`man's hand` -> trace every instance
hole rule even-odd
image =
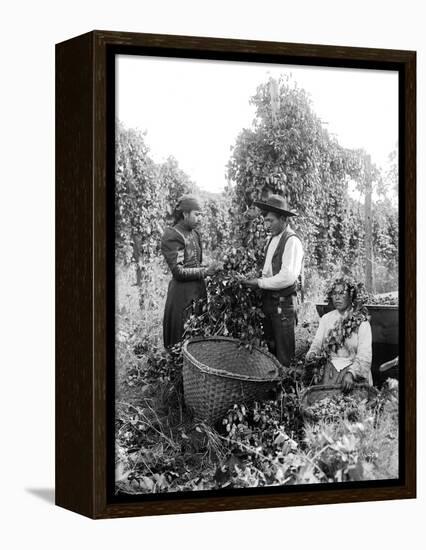
[[[241,281],[243,285],[248,287],[251,288],[257,288],[258,286],[258,279],[254,278],[250,279],[242,279]]]
[[[307,354],[305,358],[305,364],[307,365],[311,365],[318,362],[321,357],[316,355],[314,352],[311,352]]]
[[[349,372],[348,372],[346,373],[345,373],[342,379],[341,386],[344,393],[350,392],[353,388],[354,384],[354,379],[353,375]]]

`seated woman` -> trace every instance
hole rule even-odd
[[[372,335],[371,328],[368,318],[368,312],[365,306],[366,296],[362,283],[357,284],[348,277],[339,277],[333,281],[327,293],[328,302],[335,308],[321,318],[315,337],[306,356],[305,363],[305,380],[310,384],[334,385],[340,384],[344,392],[352,390],[354,382],[366,382],[372,386],[371,364],[372,360]]]

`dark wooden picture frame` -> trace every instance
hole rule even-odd
[[[56,504],[92,518],[103,518],[319,504],[412,498],[416,496],[416,126],[416,52],[284,43],[100,31],[94,31],[56,45]],[[113,185],[114,150],[107,137],[115,122],[108,89],[111,78],[113,56],[118,53],[133,53],[188,58],[307,64],[324,66],[397,70],[399,74],[399,200],[401,236],[400,275],[401,302],[400,313],[400,355],[403,367],[400,379],[400,479],[375,484],[363,483],[330,488],[325,485],[315,489],[300,486],[290,491],[278,488],[261,492],[220,495],[160,495],[156,498],[120,502],[111,498],[108,489],[113,459],[111,455],[111,380],[108,374],[111,362],[108,338],[111,314],[107,303],[112,283],[109,268],[114,261],[110,245],[114,235],[108,208],[108,191]]]

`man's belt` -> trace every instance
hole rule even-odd
[[[294,294],[297,294],[297,285],[295,282],[294,284],[290,286],[283,289],[275,289],[271,290],[267,289],[263,289],[263,297],[266,298],[274,299],[278,299],[281,297],[287,297]]]

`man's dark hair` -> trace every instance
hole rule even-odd
[[[175,224],[182,220],[184,218],[183,211],[177,208],[176,208],[173,213],[173,217],[174,221]]]

